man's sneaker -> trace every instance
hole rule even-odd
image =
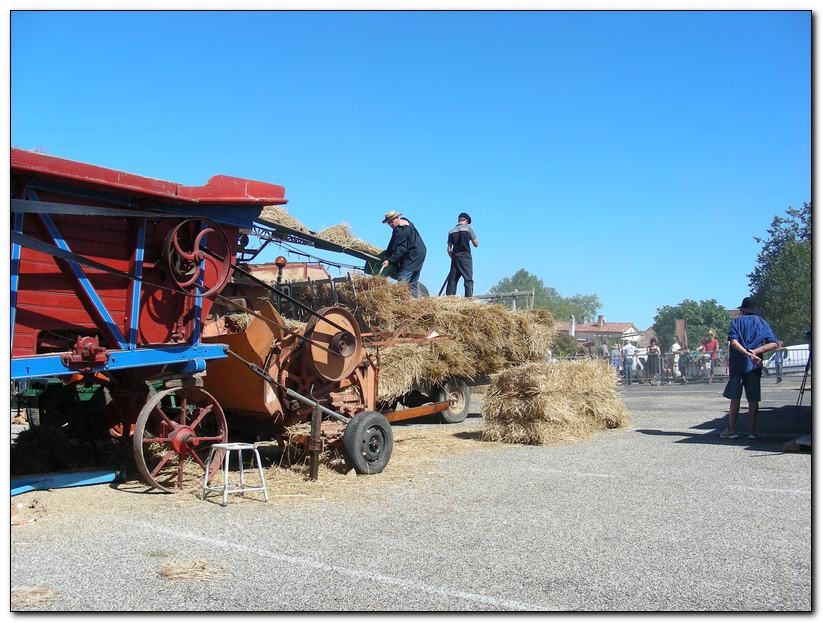
[[[720,437],[726,439],[736,439],[738,438],[738,434],[734,432],[731,432],[727,430],[725,430],[720,433]]]
[[[759,439],[759,437],[756,433],[752,433],[748,435],[748,439],[751,440],[755,440]]]

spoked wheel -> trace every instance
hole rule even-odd
[[[193,490],[201,484],[206,468],[206,462],[212,444],[226,442],[228,438],[228,430],[224,412],[214,397],[201,388],[193,386],[166,389],[151,396],[139,415],[134,429],[133,448],[137,468],[146,484],[171,493]],[[219,468],[223,457],[216,454],[212,464],[213,473]]]
[[[225,232],[217,225],[206,219],[188,219],[181,222],[170,231],[165,240],[164,252],[168,269],[173,280],[181,289],[189,291],[199,284],[203,291],[201,296],[207,296],[222,289],[230,278],[231,260],[231,249]]]
[[[348,424],[343,434],[343,449],[347,464],[359,474],[374,474],[382,472],[389,460],[392,452],[393,444],[392,428],[384,416],[375,412],[364,411],[354,416]]]

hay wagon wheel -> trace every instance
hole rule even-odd
[[[228,438],[228,430],[224,412],[215,398],[200,387],[186,386],[166,389],[152,395],[139,414],[134,430],[133,445],[134,458],[139,472],[146,484],[171,493],[192,490],[199,486],[205,473],[207,460],[212,444],[226,442]],[[215,456],[212,466],[212,473],[217,470],[221,462],[221,456]]]
[[[466,381],[462,379],[451,378],[434,388],[433,395],[434,400],[439,401],[449,400],[449,407],[439,413],[446,423],[458,423],[464,421],[468,414],[470,405],[471,393],[470,387]]]

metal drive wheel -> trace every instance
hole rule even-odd
[[[165,389],[151,396],[139,415],[134,429],[133,450],[138,471],[146,484],[168,492],[178,492],[192,490],[199,486],[205,473],[207,459],[212,444],[226,442],[228,438],[228,430],[225,416],[216,399],[203,389],[195,386]],[[216,456],[212,466],[213,473],[219,467],[222,457]]]
[[[458,423],[464,421],[469,412],[471,392],[467,382],[461,379],[456,379],[452,378],[445,381],[442,385],[437,387],[435,393],[435,397],[437,401],[448,400],[450,405],[447,409],[440,412],[442,419],[447,423]]]
[[[318,310],[319,317],[314,315],[305,327],[304,336],[311,341],[309,345],[312,365],[317,373],[326,380],[339,381],[348,377],[361,362],[363,358],[362,338],[358,322],[350,311],[342,307],[328,307]]]
[[[391,426],[382,414],[368,411],[364,411],[354,416],[348,424],[343,435],[343,450],[347,464],[359,474],[374,474],[382,472],[390,458],[393,446],[393,435]]]
[[[188,291],[198,284],[202,290],[201,295],[207,296],[222,289],[229,280],[231,267],[231,249],[227,236],[221,227],[206,219],[195,218],[185,220],[177,224],[166,236],[164,250],[167,267],[172,278],[178,287]]]

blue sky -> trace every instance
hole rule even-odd
[[[11,19],[11,141],[14,146],[195,186],[217,173],[285,185],[291,214],[315,230],[346,221],[357,236],[384,247],[391,233],[380,221],[385,210],[399,209],[417,225],[429,249],[421,280],[436,293],[449,271],[444,239],[460,211],[470,212],[481,246],[475,250],[475,292],[481,293],[522,267],[564,295],[597,293],[606,319],[650,327],[657,307],[713,298],[731,309],[748,293],[748,281],[759,247],[752,236],[764,235],[773,217],[811,198],[811,45],[809,12],[14,12]],[[323,252],[325,258],[352,263],[352,259]]]

